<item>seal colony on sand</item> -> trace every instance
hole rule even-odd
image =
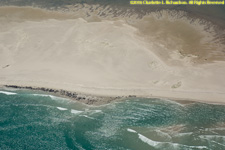
[[[223,80],[225,71],[225,61],[224,29],[218,28],[214,25],[206,20],[190,18],[186,12],[166,10],[148,13],[141,16],[129,9],[125,13],[118,10],[117,14],[109,7],[103,7],[96,5],[78,5],[72,6],[68,6],[66,10],[51,11],[47,10],[29,7],[1,7],[0,10],[0,66],[0,85],[7,85],[18,88],[31,87],[31,89],[42,90],[38,87],[44,87],[44,89],[51,89],[62,95],[72,97],[74,93],[83,93],[96,98],[82,101],[85,103],[92,104],[108,103],[119,97],[133,95],[145,97],[165,97],[177,99],[189,99],[207,102],[224,102],[225,98],[225,81]],[[65,94],[59,91],[72,91]]]
[[[97,105],[109,103],[112,101],[117,100],[124,98],[124,97],[107,97],[92,95],[84,94],[75,92],[67,91],[66,91],[62,89],[58,90],[56,89],[52,89],[41,87],[30,87],[26,86],[22,87],[23,86],[9,85],[5,85],[6,88],[23,89],[30,90],[41,91],[56,95],[58,95],[62,97],[68,98],[84,103],[90,105],[95,104],[93,105]],[[130,95],[127,97],[136,97],[131,95]]]

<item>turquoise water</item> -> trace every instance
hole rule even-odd
[[[98,150],[152,150],[157,149],[164,150],[185,150],[210,149],[221,150],[225,149],[225,106],[199,103],[180,104],[174,101],[157,99],[143,99],[137,98],[127,99],[123,101],[97,107],[84,105],[73,101],[49,95],[25,91],[8,91],[0,90],[0,149],[63,149]]]

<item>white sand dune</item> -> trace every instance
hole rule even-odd
[[[99,22],[88,22],[81,18],[67,19],[63,20],[57,19],[45,19],[37,21],[27,19],[26,21],[8,21],[8,23],[5,18],[0,20],[5,24],[1,24],[0,35],[0,85],[14,85],[44,87],[74,91],[99,95],[117,96],[126,95],[134,95],[151,97],[165,97],[181,99],[191,99],[214,102],[225,102],[225,82],[224,78],[225,70],[225,62],[219,61],[218,62],[195,65],[191,62],[192,56],[185,57],[180,55],[178,51],[175,50],[168,53],[157,53],[157,51],[166,47],[162,44],[156,46],[157,41],[150,41],[140,34],[139,29],[126,23],[126,21],[120,20],[106,20]],[[194,27],[186,25],[191,29]]]

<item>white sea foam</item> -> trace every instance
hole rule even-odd
[[[138,133],[139,139],[151,146],[155,147],[156,146],[162,142],[160,142],[154,141],[146,137],[141,134]]]
[[[75,114],[79,114],[83,112],[84,111],[80,111],[72,109],[71,108],[71,113]]]
[[[50,98],[55,97],[51,95],[39,94],[31,94],[34,96],[38,96],[47,97],[52,97]]]
[[[99,113],[103,111],[100,110],[94,110],[95,113]]]
[[[90,115],[97,113],[102,113],[102,110],[90,110],[88,111]]]
[[[88,115],[78,115],[81,116],[91,119],[95,119],[95,118],[87,116]]]
[[[222,139],[225,141],[225,136],[219,135],[201,135],[198,137],[208,139],[213,139],[217,138]]]
[[[219,128],[208,128],[209,131],[215,130],[222,131],[220,130],[225,130],[225,128],[217,127]]]
[[[0,91],[0,93],[8,95],[16,95],[18,93],[8,92],[4,91]]]
[[[193,148],[204,149],[209,149],[205,146],[192,146],[182,145],[185,147],[189,148]]]
[[[127,130],[128,132],[137,133],[136,131],[129,128]]]
[[[172,136],[174,137],[179,138],[186,136],[190,136],[194,133],[192,132],[187,132],[185,133],[176,133]]]
[[[162,146],[167,145],[167,147],[169,143],[169,147],[174,148],[172,149],[176,149],[180,147],[181,148],[185,148],[190,149],[190,148],[205,149],[209,149],[205,146],[192,146],[184,145],[176,143],[166,142],[162,142],[154,141],[148,138],[143,135],[138,133],[139,139],[144,142],[153,147],[157,147],[160,148]]]
[[[65,110],[69,110],[67,108],[57,107],[57,109],[64,111]]]
[[[34,96],[47,97],[49,97],[53,100],[60,100],[61,102],[61,100],[69,102],[68,101],[69,99],[61,97],[53,96],[54,95],[40,94],[31,94]],[[76,101],[73,101],[74,104]]]
[[[212,141],[210,142],[215,143],[221,146],[225,147],[225,145],[218,142],[212,140]]]
[[[57,99],[58,97],[51,95],[39,94],[31,94],[34,96],[49,97],[52,99]]]
[[[167,99],[161,99],[163,100],[177,105],[184,107],[184,105],[182,105],[182,104],[175,101],[174,101]]]

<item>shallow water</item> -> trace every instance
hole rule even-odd
[[[225,149],[225,106],[199,103],[181,104],[170,100],[152,99],[146,99],[134,98],[102,106],[89,106],[65,99],[40,93],[24,91],[6,91],[0,90],[0,149],[81,149],[90,150],[115,149],[122,150],[127,149],[136,150],[163,149],[167,150],[192,149]]]

